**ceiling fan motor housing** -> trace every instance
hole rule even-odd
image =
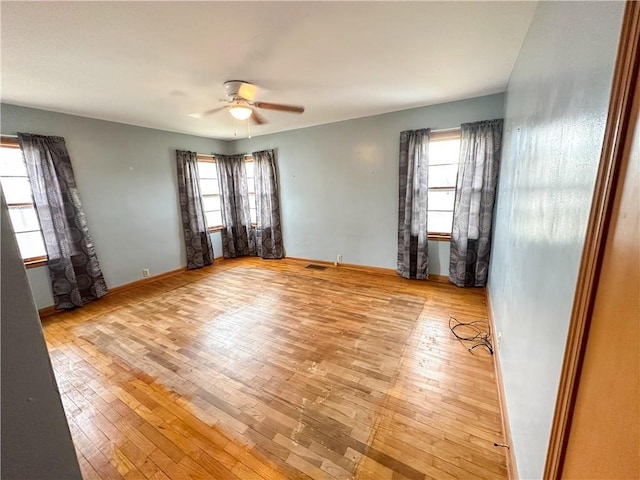
[[[250,83],[236,80],[229,81],[225,81],[224,85],[226,92],[229,97],[234,98],[240,96],[240,90],[243,85],[251,85]]]

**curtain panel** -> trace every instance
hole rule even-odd
[[[24,133],[18,133],[18,140],[25,159],[35,205],[41,226],[48,258],[47,264],[56,309],[70,309],[82,306],[105,295],[108,291],[98,260],[82,206],[71,163],[64,138],[43,136]]]
[[[212,244],[205,219],[200,188],[197,158],[197,153],[193,152],[176,150],[177,160],[178,191],[185,244],[188,269],[201,268],[214,262],[214,254]]]
[[[284,257],[284,251],[281,224],[277,171],[273,149],[251,153],[254,159],[256,203],[257,216],[256,233],[256,252],[258,256],[267,259],[280,259]]]
[[[454,206],[454,214],[450,254],[450,281],[460,287],[482,287],[486,285],[490,258],[492,221],[501,153],[503,119],[461,124],[461,144],[460,159]]]
[[[428,160],[430,129],[422,129],[411,131],[402,131],[400,137],[399,184],[398,254],[397,259],[397,273],[405,278],[412,279],[428,279],[428,253],[427,210],[428,202]]]
[[[222,230],[221,235],[224,258],[234,258],[239,256],[256,255],[255,233],[251,225],[247,178],[246,169],[243,155],[221,155],[215,154],[221,201]]]

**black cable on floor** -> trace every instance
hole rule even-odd
[[[459,322],[455,317],[450,317],[449,322],[449,327],[454,336],[473,354],[476,347],[484,347],[493,356],[493,347],[491,341],[491,335],[489,323],[485,321]],[[471,346],[469,348],[465,342],[470,342]]]

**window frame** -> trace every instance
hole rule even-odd
[[[458,126],[457,128],[439,130],[431,131],[429,142],[435,142],[457,139],[461,140],[461,130]],[[437,164],[440,165],[458,165],[458,168],[456,172],[456,182],[453,186],[435,187],[428,187],[427,194],[431,191],[438,192],[438,191],[443,192],[452,191],[454,194],[454,205],[451,211],[455,208],[455,194],[457,181],[457,177],[459,170],[459,160],[455,163]],[[451,237],[451,232],[431,232],[427,231],[428,240],[437,241],[450,241]],[[431,210],[427,207],[427,212],[434,211],[446,211],[444,210]],[[428,168],[433,166],[429,163]],[[450,210],[446,210],[447,213]]]
[[[216,164],[216,159],[215,155],[206,154],[202,154],[198,153],[196,159],[197,162],[204,162]],[[207,226],[208,232],[213,233],[222,231],[223,227],[222,225],[216,226]],[[244,162],[254,162],[253,156],[249,154],[250,155],[244,155]],[[215,196],[210,194],[208,195],[201,194],[201,198],[208,196]],[[252,222],[251,226],[255,228],[257,224]],[[216,195],[220,197],[220,192]],[[198,180],[201,181],[200,177]],[[250,208],[251,211],[251,205]],[[256,210],[256,208],[253,209]]]
[[[252,209],[251,205],[251,201],[250,204],[250,211],[255,209],[256,213],[256,222],[251,222],[251,225],[254,229],[257,225],[257,204],[256,200],[255,181],[255,162],[253,156],[249,154],[244,155],[245,169],[247,163],[253,163],[254,169],[254,174],[252,178],[252,179],[254,183],[254,189],[253,193],[254,197],[254,204]],[[249,183],[249,178],[247,175],[247,180]]]
[[[34,268],[47,265],[48,257],[46,254],[42,256],[24,258],[22,259],[26,269]],[[21,149],[17,138],[5,136],[0,136],[0,148]],[[30,185],[29,192],[30,192],[31,202],[13,203],[7,203],[7,208],[14,207],[20,207],[29,206],[33,207],[37,214],[37,210],[35,206],[35,202],[33,196],[33,191]],[[38,216],[38,224],[40,228],[37,230],[32,230],[42,232],[42,227]],[[15,230],[10,219],[10,221],[15,235]],[[22,233],[29,233],[27,232],[19,232]]]
[[[203,154],[198,153],[196,159],[198,163],[202,162],[211,163],[215,164],[216,162],[215,156],[211,155]],[[223,229],[223,225],[209,226],[207,224],[207,230],[211,233],[219,232]],[[207,196],[216,196],[220,197],[220,192],[216,195],[205,195],[201,193],[201,199]],[[198,180],[200,183],[201,179],[199,175]],[[203,209],[203,215],[205,212],[203,207]],[[221,201],[220,204],[221,206]]]

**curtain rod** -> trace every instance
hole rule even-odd
[[[0,134],[0,137],[17,138],[18,138],[18,135],[6,134]]]
[[[216,158],[216,156],[223,156],[223,154],[205,154],[197,153],[198,156],[205,157]],[[235,155],[241,155],[245,157],[252,157],[254,156],[250,153],[243,153],[239,154],[232,154]]]

